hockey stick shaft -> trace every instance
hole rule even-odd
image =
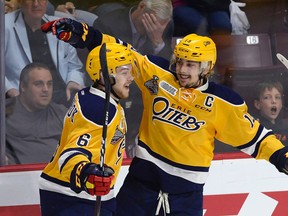
[[[107,61],[106,52],[106,45],[105,43],[101,46],[100,51],[100,61],[102,73],[104,78],[105,90],[105,94],[104,115],[104,119],[102,133],[101,147],[100,154],[100,167],[104,173],[105,152],[106,150],[107,130],[108,125],[109,121],[109,115],[110,95],[110,90],[111,86],[110,85],[110,79],[108,71]],[[100,216],[101,204],[101,196],[97,196],[96,200],[94,216]]]

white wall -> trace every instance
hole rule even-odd
[[[262,160],[258,160],[248,158],[238,159],[217,160],[213,161],[210,170],[210,174],[204,189],[204,216],[210,216],[225,215],[254,216],[258,215],[265,216],[277,215],[286,215],[288,211],[287,199],[288,195],[288,176],[278,172],[274,166],[267,162]],[[41,172],[39,169],[34,171],[8,172],[0,173],[0,207],[19,206],[32,205],[39,204],[38,185],[38,179]],[[116,187],[116,191],[118,191],[128,171],[128,165],[122,166]]]

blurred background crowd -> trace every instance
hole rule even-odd
[[[274,131],[276,135],[283,143],[288,145],[287,87],[288,75],[287,70],[277,58],[275,54],[280,53],[288,57],[288,18],[287,14],[288,4],[286,0],[244,0],[240,2],[228,0],[209,1],[205,0],[141,0],[88,0],[84,1],[42,0],[6,0],[5,5],[5,41],[4,50],[5,67],[6,141],[5,164],[47,163],[55,151],[61,132],[63,119],[76,91],[92,83],[85,72],[85,63],[88,51],[74,48],[69,45],[41,32],[40,27],[43,23],[62,17],[67,17],[83,22],[98,29],[104,33],[112,35],[132,44],[141,54],[153,54],[169,59],[178,40],[187,34],[194,33],[210,36],[216,43],[218,55],[212,81],[226,85],[238,92],[246,101],[250,113],[265,126]],[[126,142],[126,157],[133,158],[142,110],[141,94],[136,85],[132,85],[130,97],[122,102],[125,110],[128,126],[128,130]],[[158,28],[153,32],[145,32],[142,21],[145,13],[157,22]],[[215,140],[215,152],[237,151]]]

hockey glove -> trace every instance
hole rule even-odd
[[[88,25],[85,23],[81,23],[69,18],[62,18],[57,20],[51,21],[46,23],[41,26],[41,30],[46,33],[51,32],[55,35],[57,36],[57,38],[65,42],[67,42],[73,45],[77,44],[76,48],[77,47],[84,48],[85,46],[85,42],[87,38],[88,33],[89,33],[88,29],[89,29]]]
[[[275,152],[270,158],[270,162],[275,165],[277,169],[281,172],[286,173],[284,174],[288,175],[288,146],[286,146],[281,149]]]
[[[104,166],[104,170],[103,172],[99,165],[92,163],[83,164],[83,163],[78,166],[77,170],[80,171],[80,182],[82,190],[84,190],[91,195],[102,196],[108,194],[110,190],[111,183],[114,177],[113,174],[114,174],[114,170],[108,166]]]

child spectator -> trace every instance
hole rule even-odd
[[[283,144],[288,145],[288,123],[286,119],[281,118],[283,110],[283,87],[281,83],[277,81],[260,82],[256,87],[256,94],[257,98],[255,98],[254,103],[255,108],[258,110],[258,114],[255,115],[255,118],[268,129],[272,129],[276,136]]]

